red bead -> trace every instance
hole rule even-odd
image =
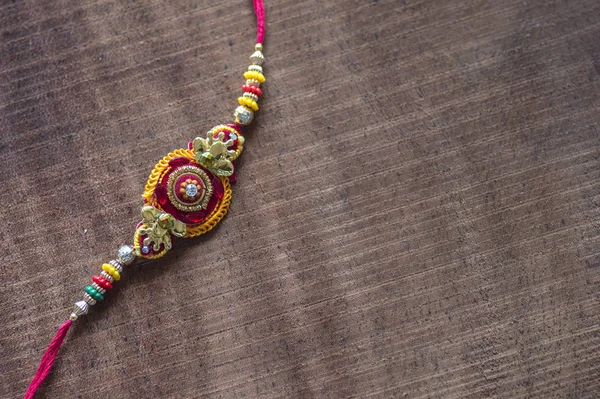
[[[93,276],[92,279],[97,285],[106,290],[112,289],[112,285],[109,281],[104,278],[100,276]]]
[[[249,92],[254,94],[258,96],[262,96],[262,92],[261,89],[255,86],[251,85],[243,85],[242,88],[244,92]]]

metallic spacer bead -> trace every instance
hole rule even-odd
[[[118,251],[118,261],[126,265],[132,263],[135,258],[135,254],[134,250],[131,246],[127,245],[123,245]]]
[[[252,110],[245,106],[238,106],[235,111],[234,114],[235,122],[238,124],[243,125],[247,125],[251,123],[253,119],[254,115],[254,113]]]
[[[257,65],[250,65],[248,68],[249,71],[256,71],[262,73],[263,73],[263,68],[261,66]]]
[[[256,94],[248,92],[244,92],[243,94],[243,98],[244,97],[250,98],[256,102],[259,98]]]
[[[119,273],[122,273],[123,271],[123,265],[119,262],[115,260],[112,260],[108,263],[115,267]]]
[[[84,300],[88,305],[92,306],[96,304],[96,300],[89,295],[90,294],[84,293],[83,296]]]
[[[254,79],[249,79],[245,81],[247,85],[251,85],[256,87],[260,87],[260,82]]]
[[[75,313],[71,313],[69,317],[70,320],[72,321],[76,321],[78,317]]]
[[[101,294],[105,294],[106,292],[106,290],[99,286],[97,283],[94,282],[90,285],[94,288]]]
[[[265,63],[265,58],[261,51],[259,50],[257,50],[249,57],[251,61],[254,65],[263,65],[264,61]]]
[[[83,301],[77,301],[74,306],[72,314],[76,315],[76,317],[82,316],[87,314],[89,310],[89,305],[86,301],[82,300]]]
[[[263,44],[261,43],[256,43],[255,46],[255,50],[258,51],[262,51],[263,49]]]
[[[99,274],[103,277],[111,283],[111,284],[114,283],[114,280],[112,276],[105,271],[104,270]]]

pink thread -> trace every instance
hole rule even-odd
[[[264,40],[265,32],[265,18],[264,5],[262,0],[253,0],[254,8],[257,20],[257,37],[256,42],[262,44]]]
[[[39,387],[48,375],[60,348],[65,337],[72,323],[72,321],[68,319],[62,324],[57,333],[48,347],[41,360],[37,371],[30,384],[26,393],[25,394],[24,399],[33,399],[36,392]]]

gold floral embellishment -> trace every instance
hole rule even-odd
[[[206,139],[198,137],[194,140],[192,144],[196,160],[203,166],[218,176],[223,176],[227,177],[232,175],[234,171],[234,167],[232,161],[240,154],[234,150],[229,149],[234,146],[234,140],[230,138],[226,140],[225,133],[221,131],[215,136],[212,130],[207,135]],[[237,137],[240,147],[243,143],[243,138],[241,135]]]
[[[172,248],[171,234],[177,237],[183,237],[186,233],[186,226],[183,222],[179,221],[169,214],[151,206],[144,206],[142,209],[142,225],[139,230],[141,235],[146,236],[143,241],[144,245],[148,246],[152,245],[153,251],[159,251],[162,244],[164,244],[164,248],[168,250]]]

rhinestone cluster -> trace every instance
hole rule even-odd
[[[199,167],[192,165],[184,165],[174,170],[169,176],[167,183],[167,191],[169,199],[176,208],[182,211],[197,211],[202,209],[206,209],[213,191],[211,180],[207,173]]]

